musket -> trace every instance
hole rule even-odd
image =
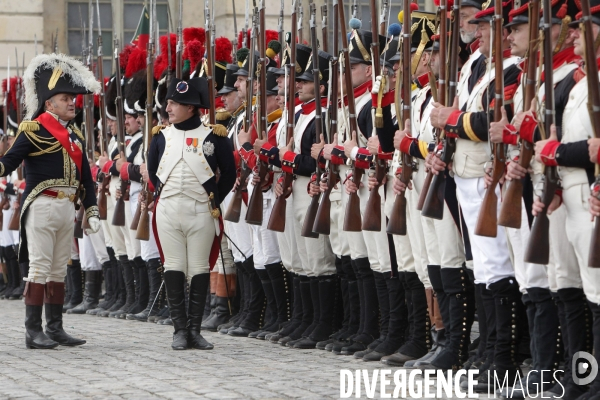
[[[149,40],[147,45],[146,76],[146,117],[144,126],[145,130],[143,148],[144,160],[148,160],[148,152],[150,143],[152,139],[152,121],[153,83],[154,45],[153,40]],[[145,180],[142,184],[141,198],[138,202],[138,207],[140,210],[139,222],[136,226],[136,239],[141,240],[148,241],[150,237],[149,217],[148,206],[152,200],[152,194],[148,189],[148,184]],[[153,22],[156,17],[156,0],[150,5],[150,33],[152,38],[155,28]]]
[[[298,9],[298,0],[293,0],[291,15],[291,26],[290,57],[290,62],[286,67],[288,71],[286,84],[288,97],[286,114],[287,118],[286,135],[286,143],[290,143],[294,136],[295,116],[295,101],[294,103],[296,68],[296,57],[297,27],[298,21],[297,17]],[[284,177],[282,184],[283,194],[275,200],[267,228],[274,231],[280,232],[284,232],[286,221],[286,210],[287,206],[286,197],[291,187],[294,177],[292,173],[283,172]]]
[[[114,53],[116,70],[115,75],[117,94],[115,101],[116,109],[117,141],[118,157],[123,156],[124,132],[123,121],[124,123],[123,102],[121,80],[119,44],[120,43],[115,33],[114,46]],[[120,187],[121,195],[115,202],[114,215],[113,213],[112,225],[117,226],[125,226],[125,206],[124,197],[127,190],[128,182],[121,179]]]
[[[387,23],[389,22],[387,19],[387,15],[389,8],[388,0],[383,0],[382,3],[381,9],[381,13],[379,25],[379,34],[383,36],[386,36],[387,32]]]
[[[440,0],[438,11],[440,39],[439,38],[440,48],[439,54],[440,59],[439,82],[439,91],[436,90],[436,79],[429,64],[428,71],[430,86],[432,94],[432,101],[437,102],[441,101],[441,104],[448,106],[446,102],[447,87],[446,82],[446,64],[456,62],[456,55],[457,50],[451,47],[449,60],[446,63],[447,47],[447,0]],[[434,175],[430,169],[425,178],[417,205],[417,210],[422,212]],[[440,133],[436,128],[433,132],[437,132],[437,137]]]
[[[214,78],[213,69],[214,65],[212,39],[212,26],[210,16],[210,9],[208,4],[208,0],[205,0],[205,46],[207,55],[206,60],[206,74],[208,83],[209,99],[209,119],[211,126],[216,123],[215,109]]]
[[[453,105],[456,94],[458,78],[458,56],[460,21],[460,0],[455,0],[453,5],[450,50],[450,54],[448,58],[448,89],[446,106]],[[437,175],[433,175],[429,188],[424,187],[422,193],[426,191],[426,197],[422,207],[422,216],[440,220],[443,218],[445,200],[446,180],[447,171],[443,171]],[[445,132],[441,131],[440,140],[441,151],[439,156],[442,161],[448,165],[452,159],[456,146],[456,139],[452,138],[446,137]],[[440,74],[445,69],[440,68]],[[428,176],[433,173],[429,172]]]
[[[242,40],[241,47],[244,48],[249,48],[249,45],[247,36],[248,28],[249,27],[248,22],[250,17],[249,12],[249,0],[246,0],[245,5],[245,20],[244,27],[242,30]],[[252,22],[254,25],[254,14],[252,17]],[[237,30],[236,32],[236,37],[237,35]]]
[[[262,140],[267,131],[266,86],[267,64],[266,57],[266,36],[265,13],[265,7],[264,0],[261,0],[259,4],[259,24],[260,28],[259,43],[259,52],[260,56],[259,67],[259,84],[258,101],[259,107],[257,133],[258,140]],[[262,189],[268,174],[268,164],[257,158],[257,165],[259,180],[254,189],[248,203],[248,208],[246,216],[246,223],[254,225],[262,225],[263,219],[263,193]]]
[[[521,227],[521,207],[523,192],[523,182],[520,178],[508,182],[507,187],[502,199],[501,208],[498,220],[498,225],[504,226],[517,229]],[[539,18],[530,18],[529,25],[529,46],[527,58],[527,66],[525,86],[525,93],[523,106],[525,111],[529,108],[532,101],[536,95],[536,69],[539,50],[538,49]],[[534,153],[534,147],[533,143],[521,138],[520,143],[520,150],[519,157],[517,161],[521,167],[527,169],[529,166]],[[529,3],[529,15],[534,16],[538,16],[540,12],[540,0],[531,0]],[[552,52],[546,56],[552,60]]]
[[[8,116],[9,112],[8,107],[8,100],[10,92],[10,56],[8,56],[7,69],[7,76],[6,81],[7,91],[4,97],[3,102],[3,107],[4,111],[3,116],[3,130],[4,134],[2,135],[0,149],[0,156],[4,155],[7,149],[7,144],[8,122]]]
[[[34,40],[35,52],[35,56],[39,55],[38,54],[38,50],[37,46],[38,48],[37,36],[38,35],[34,34]]]
[[[59,50],[58,49],[58,27],[54,36],[53,48],[53,52],[58,54]]]
[[[594,138],[600,138],[600,95],[595,43],[593,36],[590,6],[589,0],[582,0],[581,5],[584,23],[585,51],[585,60],[588,89],[588,108],[594,132]],[[600,268],[600,218],[596,217],[592,234],[588,262],[588,266],[594,268]],[[595,166],[595,181],[592,187],[592,194],[598,197],[598,188],[600,184],[600,164],[597,162]]]
[[[497,233],[498,200],[496,189],[504,173],[506,160],[505,153],[504,144],[492,144],[492,171],[491,176],[492,180],[485,193],[479,214],[475,230],[475,235],[490,237],[496,237]],[[503,5],[501,1],[494,2],[494,29],[493,36],[494,40],[495,74],[495,90],[494,121],[499,122],[502,117],[501,109],[504,105],[504,98],[503,94],[504,86],[503,72],[502,45],[503,40],[502,37],[503,28],[502,23],[502,9]]]
[[[374,155],[372,160],[375,167],[374,176],[377,182],[375,186],[371,189],[369,198],[366,205],[362,223],[362,229],[366,231],[373,231],[377,232],[381,231],[381,197],[379,189],[387,173],[387,162]],[[380,27],[377,20],[377,8],[375,0],[370,0],[370,8],[372,20],[371,23],[373,41],[371,45],[371,51],[372,63],[374,74],[381,74],[381,82],[378,95],[378,104],[372,106],[376,108],[375,117],[375,128],[379,128],[383,128],[383,111],[380,104],[386,84],[386,77],[382,72],[380,64],[380,49],[378,37]],[[374,134],[376,134],[376,129],[374,129]]]
[[[350,61],[348,43],[348,38],[345,32],[345,28],[346,24],[343,0],[339,0],[338,15],[340,24],[342,43],[341,60],[344,71],[344,90],[348,104],[348,110],[349,122],[345,133],[352,138],[353,132],[358,132],[355,101],[353,93],[353,88],[352,79],[350,71],[351,66]],[[345,212],[343,231],[361,231],[362,227],[362,220],[360,210],[360,200],[356,192],[350,194]],[[352,181],[359,187],[363,174],[363,170],[356,167],[353,161],[353,168]]]
[[[322,25],[322,40],[321,47],[323,51],[328,52],[328,31],[327,26],[328,22],[327,18],[328,16],[327,5],[323,5],[322,7],[321,5]]]
[[[182,58],[183,48],[182,25],[182,9],[183,7],[182,0],[179,0],[179,15],[177,33],[176,57],[176,79],[182,79],[182,72],[183,62]]]
[[[536,216],[531,227],[529,241],[525,250],[525,262],[545,265],[549,263],[550,246],[549,231],[550,222],[548,218],[547,210],[552,201],[559,186],[559,179],[556,167],[543,166],[544,171],[542,195],[540,199],[545,206]],[[540,129],[541,140],[546,139],[546,134],[550,134],[551,127],[554,122],[554,99],[553,64],[553,49],[551,41],[551,7],[550,0],[544,0],[542,29],[544,33],[543,51],[544,73],[545,106],[544,129]],[[592,53],[585,53],[590,54],[594,69],[592,75],[587,77],[596,81],[595,89],[589,92],[589,98],[597,97],[599,101],[594,104],[600,104],[598,96],[598,77],[596,68],[595,51],[593,47],[593,41],[590,37],[589,42],[585,42],[586,49],[591,49]],[[600,128],[600,121],[594,124],[594,116],[589,114],[595,129]],[[523,107],[528,107],[529,103],[525,102]],[[585,10],[583,0],[581,9]],[[519,201],[519,209],[522,206]],[[587,65],[592,66],[585,60]],[[586,27],[584,22],[584,32]],[[591,23],[589,27],[591,33]],[[589,39],[584,36],[585,40]]]
[[[411,31],[410,0],[403,0],[402,45],[402,54],[401,67],[397,72],[397,86],[402,82],[402,87],[401,94],[398,89],[395,94],[395,99],[396,105],[402,104],[402,108],[401,113],[398,117],[399,129],[404,129],[405,121],[411,118],[411,73],[410,69]],[[407,235],[407,221],[406,210],[407,204],[405,190],[396,195],[386,230],[388,234]],[[413,169],[412,166],[413,162],[412,158],[409,154],[401,153],[402,163],[401,171],[398,178],[408,187],[412,174]]]
[[[85,215],[84,210],[80,203],[76,201],[75,205],[76,213],[73,236],[79,239],[83,238],[84,231],[83,230],[83,222]],[[86,64],[88,59],[87,55],[86,40],[86,25],[82,18],[81,7],[79,7],[80,20],[81,26],[81,43],[82,49],[81,58],[82,64]],[[85,94],[83,97],[83,126],[87,125],[86,124],[86,120],[87,98]],[[85,130],[87,136],[87,126]],[[88,142],[88,138],[86,137],[86,143]]]
[[[322,108],[321,102],[320,87],[319,50],[317,41],[316,22],[316,5],[311,2],[309,6],[310,16],[309,24],[311,36],[312,54],[312,68],[315,98],[315,118],[314,122],[315,130],[315,140],[320,142],[320,138],[323,133]],[[313,233],[313,227],[318,209],[320,196],[315,195],[311,199],[310,205],[307,210],[301,231],[301,237],[318,238],[318,233]],[[317,160],[316,165],[315,176],[314,185],[319,186],[318,178],[322,175],[322,171]]]
[[[280,12],[278,22],[278,40],[281,45],[281,50],[285,49],[285,42],[284,44],[285,39],[284,28],[284,0],[281,0]]]
[[[236,50],[237,48],[237,38],[238,34],[237,25],[237,18],[235,4],[235,0],[232,0],[233,18],[234,30],[234,34],[232,42],[233,46],[232,47],[232,56],[235,61]]]
[[[298,22],[297,28],[298,36],[298,42],[302,44],[303,42],[303,7],[302,0],[298,0],[299,1]]]
[[[338,95],[339,76],[338,59],[339,48],[338,44],[339,26],[340,19],[338,17],[338,0],[333,0],[333,13],[332,17],[333,33],[332,51],[333,55],[330,65],[330,69],[329,92],[330,96],[329,113],[329,129],[324,134],[324,143],[329,144],[338,133],[337,123]],[[326,162],[326,174],[324,174],[327,185],[326,190],[320,194],[319,205],[313,226],[313,232],[328,235],[330,234],[331,218],[330,220],[331,206],[330,194],[339,181],[339,174],[337,166],[329,160]],[[322,178],[317,175],[317,179]]]
[[[17,49],[15,47],[16,61],[16,97],[17,125],[20,125],[22,118],[22,75],[19,70],[18,57]],[[14,209],[10,221],[9,219],[8,230],[15,231],[19,231],[20,221],[20,209]],[[23,179],[22,170],[22,162],[17,169],[18,180],[20,181]],[[14,189],[17,193],[17,199],[16,201],[19,205],[21,202],[22,194],[19,190],[19,188]],[[7,87],[11,86],[9,79],[7,82]],[[9,110],[4,110],[6,114]]]
[[[99,103],[101,115],[102,127],[100,142],[100,154],[103,155],[108,148],[108,144],[106,143],[108,131],[106,112],[105,93],[103,66],[102,34],[100,20],[100,14],[99,1],[96,0],[96,5],[98,20],[98,37],[97,41],[98,45],[97,50],[97,68],[99,80],[101,84],[101,89],[99,97]],[[98,191],[98,197],[97,199],[99,211],[99,216],[100,220],[107,220],[107,199],[106,195],[111,178],[109,174],[100,173],[101,181]]]

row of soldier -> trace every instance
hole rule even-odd
[[[213,73],[204,57],[207,47],[203,28],[185,28],[183,61],[176,60],[176,35],[162,36],[154,69],[152,126],[156,138],[168,123],[167,90],[178,63],[183,65],[181,80],[213,75],[217,92],[215,120],[227,128],[238,170],[236,186],[221,200],[224,228],[202,328],[234,336],[262,339],[297,349],[318,349],[395,366],[441,369],[479,368],[479,390],[488,391],[488,370],[507,377],[512,387],[526,358],[535,372],[515,386],[571,398],[593,399],[598,393],[574,382],[571,359],[575,353],[600,347],[600,271],[587,265],[593,228],[590,216],[600,214],[600,203],[591,194],[598,148],[587,106],[588,94],[580,3],[568,0],[543,3],[548,18],[545,39],[552,54],[539,60],[551,60],[552,74],[527,62],[541,13],[538,2],[456,0],[447,22],[448,3],[442,0],[439,14],[424,12],[405,4],[411,13],[400,17],[406,42],[400,40],[400,26],[390,26],[387,36],[361,29],[360,21],[350,20],[351,32],[340,37],[346,54],[316,46],[297,43],[294,31],[283,41],[274,30],[240,37],[234,63],[229,39],[216,39]],[[146,42],[141,37],[119,55],[123,80],[113,77],[105,83],[105,108],[106,122],[98,131],[110,140],[107,151],[91,164],[100,192],[106,191],[107,213],[100,232],[79,239],[80,266],[73,255],[68,276],[71,299],[66,311],[170,324],[182,330],[163,304],[160,230],[139,241],[132,223],[140,202],[144,210],[150,190],[160,196],[160,160],[148,153],[143,137],[147,101]],[[506,199],[501,196],[517,180],[524,185],[518,202],[520,225],[511,228],[478,221],[492,192],[492,209],[499,213]],[[549,216],[549,261],[532,263],[528,254],[530,230],[543,212]],[[435,218],[421,216],[422,200],[442,176],[442,214]],[[552,75],[554,129],[545,129],[545,81]],[[540,200],[549,182],[544,171],[556,167],[561,181],[550,204]],[[398,197],[406,199],[405,223],[397,232],[387,224],[396,218]],[[126,199],[124,226],[111,224],[118,202]],[[216,150],[190,140],[185,151],[209,155]],[[592,0],[591,19],[594,35],[598,34],[600,7]],[[533,147],[531,162],[521,166],[522,148],[528,144]],[[469,341],[475,314],[479,323],[480,339]],[[540,373],[563,368],[560,383]],[[343,3],[333,13],[335,35],[343,14]],[[527,73],[535,73],[534,97],[525,89],[531,78]],[[126,133],[120,154],[118,135],[123,126]],[[81,267],[85,270],[85,293],[81,296]],[[10,256],[11,241],[3,249],[7,266]],[[502,171],[490,167],[490,159],[502,163]],[[506,145],[506,164],[497,150]],[[453,157],[448,159],[448,142],[455,146]],[[4,276],[18,276],[18,271],[8,268]],[[102,278],[107,290],[99,303]],[[120,90],[123,94],[122,110],[118,109]],[[264,87],[259,84],[265,65]],[[15,195],[7,185],[4,193]]]

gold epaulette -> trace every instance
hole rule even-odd
[[[212,129],[212,130],[215,135],[223,137],[227,137],[228,135],[227,128],[224,126],[220,124],[216,124],[212,125],[211,124],[207,124],[208,127]]]
[[[39,122],[34,120],[35,121],[22,121],[19,126],[19,131],[22,132],[22,131],[31,132],[39,131]]]
[[[216,111],[216,120],[220,121],[224,121],[232,117],[232,114],[229,112],[223,109],[222,111]]]
[[[163,125],[158,125],[154,127],[153,126],[152,133],[153,136],[158,134],[161,130],[165,128],[165,126]]]

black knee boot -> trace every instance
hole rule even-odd
[[[95,315],[100,312],[104,310],[108,310],[114,304],[116,300],[116,293],[114,289],[114,283],[112,274],[114,273],[113,264],[111,260],[109,260],[102,264],[102,271],[104,279],[105,287],[106,291],[105,292],[104,299],[100,302],[96,308],[87,310],[85,314]]]
[[[247,307],[247,296],[245,284],[246,278],[246,274],[242,262],[235,262],[234,264],[236,268],[236,295],[232,303],[239,303],[238,311],[226,322],[217,325],[216,329],[219,333],[226,334],[229,328],[233,327],[245,318]],[[211,330],[208,325],[202,329]]]
[[[277,311],[276,328],[272,331],[274,332],[280,329],[286,321],[287,322],[290,318],[290,306],[289,295],[291,284],[288,280],[287,272],[279,261],[278,263],[270,264],[266,265],[265,268],[269,276],[275,300]],[[264,338],[265,334],[260,334],[257,338]]]
[[[262,286],[254,265],[253,257],[250,257],[243,262],[243,267],[247,274],[247,278],[245,284],[247,291],[247,312],[243,320],[239,321],[239,326],[238,326],[228,330],[227,334],[231,336],[247,337],[252,332],[259,328],[261,316],[264,304],[264,291],[262,290]]]
[[[100,317],[108,317],[111,312],[118,311],[124,306],[127,297],[124,281],[122,264],[116,259],[115,260],[111,260],[112,264],[112,273],[111,275],[114,295],[113,296],[115,300],[112,306],[105,310],[101,310],[97,311],[96,315]]]
[[[65,287],[64,282],[53,282],[51,281],[46,283],[44,303],[46,322],[46,330],[45,332],[48,338],[64,346],[77,346],[87,343],[83,340],[74,338],[65,332],[63,328],[63,317],[62,308],[64,300],[64,293]]]
[[[42,315],[45,293],[45,285],[31,282],[27,282],[24,293],[26,313],[25,323],[26,333],[25,340],[26,348],[31,349],[51,349],[57,347],[59,343],[49,338],[44,332],[42,326]],[[62,315],[62,307],[61,312]]]
[[[289,322],[276,333],[266,336],[265,339],[273,343],[278,343],[280,339],[287,337],[301,325],[303,313],[300,287],[301,277],[296,274],[292,273],[287,275],[291,277],[291,284],[292,288],[290,297],[292,306],[292,314]]]
[[[149,279],[146,264],[141,257],[135,257],[132,264],[134,269],[135,279],[135,294],[136,299],[132,307],[128,310],[126,314],[120,316],[120,318],[125,318],[131,320],[136,320],[133,316],[143,311],[148,306],[149,292]]]
[[[406,328],[408,321],[407,310],[403,283],[405,274],[404,272],[393,272],[384,274],[390,310],[389,313],[389,323],[388,332],[385,340],[381,343],[371,352],[364,355],[362,359],[365,361],[379,361],[384,357],[391,355],[399,349],[404,344]]]
[[[270,277],[268,271],[265,269],[255,269],[261,282],[266,301],[266,305],[265,316],[265,320],[262,327],[258,330],[250,333],[247,337],[255,338],[262,332],[272,333],[278,330],[277,313],[277,302]]]
[[[83,274],[81,268],[80,260],[71,260],[71,264],[67,266],[67,270],[68,280],[70,284],[69,288],[70,296],[69,303],[63,306],[63,312],[66,312],[80,304],[83,300],[83,284],[82,286],[83,278]]]
[[[382,358],[383,362],[388,365],[401,366],[407,361],[420,358],[428,352],[431,343],[430,334],[430,323],[427,308],[427,302],[423,283],[420,281],[416,272],[405,272],[405,290],[407,298],[408,317],[410,324],[410,335],[405,344],[401,346],[397,353]]]
[[[185,291],[186,281],[185,273],[178,271],[166,271],[164,274],[164,280],[166,288],[171,320],[174,328],[173,341],[171,346],[175,350],[184,350],[188,348],[188,319],[186,311]]]
[[[115,318],[120,318],[128,313],[131,308],[135,303],[135,287],[134,276],[133,261],[128,260],[127,256],[119,256],[119,265],[122,272],[125,296],[125,301],[123,305],[117,310],[112,312],[107,316]]]
[[[518,284],[515,278],[509,277],[488,285],[494,299],[496,326],[496,335],[494,355],[494,363],[493,368],[490,368],[488,373],[481,374],[478,379],[480,385],[486,386],[494,383],[492,372],[501,377],[508,377],[508,385],[512,385],[515,381],[515,377],[521,372],[516,358],[517,344],[521,327],[518,320],[519,315],[523,306]]]
[[[85,291],[84,295],[83,300],[80,304],[73,308],[67,311],[68,314],[85,314],[89,310],[95,309],[98,305],[99,301],[99,297],[101,289],[101,281],[102,271],[85,271]]]
[[[468,358],[468,348],[470,341],[470,332],[474,317],[475,296],[474,289],[466,268],[441,268],[440,275],[443,286],[443,294],[441,297],[436,290],[438,302],[443,299],[440,306],[440,310],[444,321],[446,334],[446,345],[444,349],[441,353],[431,360],[430,364],[434,368],[443,370],[456,369],[460,367]],[[428,368],[428,365],[423,365],[422,368]],[[444,306],[447,311],[442,311]]]
[[[311,349],[316,347],[317,343],[327,340],[332,333],[333,325],[333,316],[335,304],[334,300],[335,296],[336,275],[328,275],[315,278],[317,283],[318,296],[313,296],[313,299],[318,301],[318,312],[314,312],[315,317],[318,321],[317,325],[313,328],[309,335],[301,340],[295,343],[293,347],[300,349]],[[313,308],[316,310],[314,301],[313,302]],[[311,291],[313,290],[313,286],[311,286]]]
[[[147,304],[146,308],[137,314],[127,314],[127,320],[135,320],[143,322],[146,322],[150,316],[156,316],[159,310],[158,303],[159,290],[162,282],[162,277],[161,273],[163,268],[159,258],[149,259],[146,265],[145,271],[146,269],[149,290]]]
[[[203,350],[210,350],[214,348],[212,344],[205,340],[200,333],[205,302],[210,278],[209,273],[193,275],[190,284],[188,312],[188,346],[191,348]]]
[[[13,288],[9,293],[5,293],[5,298],[12,300],[17,300],[21,298],[23,293],[24,286],[21,286],[23,282],[19,265],[17,254],[13,246],[5,246],[5,252],[7,259],[7,268],[9,268],[13,283]]]
[[[302,304],[301,309],[302,312],[300,317],[301,321],[294,331],[291,332],[286,336],[279,339],[278,343],[285,346],[289,342],[300,339],[302,335],[311,324],[313,320],[313,303],[311,295],[311,280],[306,276],[299,276],[299,297],[295,299],[295,303],[299,301]]]

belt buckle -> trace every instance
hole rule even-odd
[[[57,194],[56,198],[57,197],[59,199],[64,199],[65,197],[65,193],[62,191],[58,191]]]

